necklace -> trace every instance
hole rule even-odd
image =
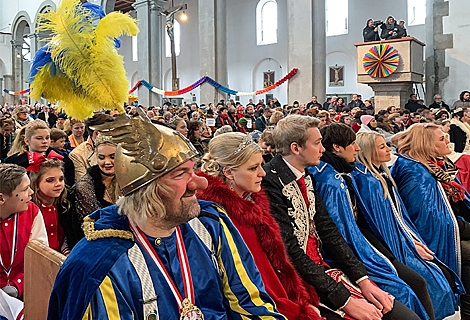
[[[139,242],[155,263],[165,279],[172,292],[179,307],[180,313],[180,320],[203,320],[204,317],[200,309],[195,305],[194,290],[187,254],[181,233],[180,228],[176,227],[176,231],[177,248],[184,286],[185,296],[187,298],[183,298],[178,289],[170,277],[168,272],[148,240],[143,234],[142,230],[130,220],[129,221],[131,229],[136,236],[137,241]]]

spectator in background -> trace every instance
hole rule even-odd
[[[405,21],[403,20],[398,20],[398,25],[402,28],[404,32],[402,36],[402,37],[406,37],[408,36],[405,24]]]
[[[0,118],[0,162],[3,162],[11,148],[13,142],[14,136],[13,134],[15,126],[14,120],[9,117],[5,116],[4,116]]]
[[[351,126],[351,124],[352,120],[350,115],[348,114],[343,114],[345,115],[341,115],[339,119],[339,123],[341,123],[345,124],[349,126]]]
[[[279,120],[283,119],[284,117],[283,113],[280,111],[274,111],[271,116],[269,120],[270,125],[272,126],[276,126]]]
[[[11,114],[12,114],[12,117],[15,121],[15,132],[17,132],[26,126],[31,120],[32,119],[28,117],[29,109],[27,106],[19,106],[15,107]]]
[[[364,42],[380,41],[380,37],[378,33],[378,26],[375,26],[374,24],[374,20],[372,19],[368,19],[365,27],[363,30],[363,34]]]
[[[177,116],[176,116],[172,118],[168,124],[169,127],[179,132],[185,137],[187,138],[188,134],[188,129],[186,121],[184,119]]]
[[[364,103],[360,100],[358,94],[354,94],[352,95],[352,99],[347,105],[351,110],[357,107],[361,109],[363,109],[365,107]]]
[[[92,129],[92,127],[107,122],[114,121],[114,118],[112,116],[104,114],[96,114],[91,118],[87,119],[85,122],[86,126],[85,128],[88,134],[88,138],[86,142],[80,145],[70,152],[69,158],[73,161],[75,168],[74,174],[75,182],[77,181],[86,174],[88,168],[97,164],[97,161],[95,152],[95,144],[94,142],[97,137],[99,132]]]
[[[424,118],[426,122],[431,123],[435,120],[435,117],[433,112],[427,109],[424,109],[421,114],[422,118]]]
[[[306,108],[309,109],[315,107],[319,110],[323,109],[322,108],[322,106],[319,102],[318,104],[317,98],[316,96],[312,96],[311,101],[307,103]]]
[[[43,109],[43,112],[39,113],[37,117],[39,119],[44,121],[48,124],[49,128],[53,128],[56,122],[57,118],[57,117],[51,110],[49,106],[45,106]]]
[[[463,91],[460,93],[459,100],[455,101],[452,107],[452,110],[454,110],[458,108],[470,106],[470,92],[468,91]]]
[[[387,109],[387,116],[391,116],[390,115],[395,113],[397,112],[397,108],[394,106],[389,106]]]
[[[326,112],[329,108],[329,106],[331,102],[331,98],[329,97],[327,97],[326,102],[323,103],[322,110],[326,110]]]
[[[361,110],[356,112],[352,120],[352,124],[351,125],[353,129],[355,132],[356,133],[360,130],[362,122],[361,123],[361,118],[362,116],[367,114],[366,111]]]
[[[398,39],[402,38],[404,36],[405,32],[396,22],[393,16],[389,16],[385,22],[385,23],[381,25],[382,32],[381,33],[381,38],[385,40]]]
[[[433,96],[433,103],[430,105],[429,106],[430,109],[439,109],[444,108],[448,111],[450,111],[450,107],[444,102],[441,95],[437,94]]]
[[[53,150],[58,153],[62,155],[68,155],[68,151],[65,147],[65,143],[67,139],[67,136],[64,131],[60,130],[56,128],[52,128],[50,133],[51,145],[50,145]]]
[[[344,104],[344,99],[340,97],[337,100],[336,106],[337,105],[336,111],[338,112],[342,111],[343,108],[346,107],[345,102]]]
[[[269,127],[269,120],[272,114],[271,108],[267,107],[263,109],[260,109],[260,115],[256,120],[255,124],[258,131],[263,132],[268,125]]]
[[[69,150],[72,150],[77,147],[83,142],[84,142],[84,138],[85,126],[83,122],[79,120],[75,119],[71,119],[70,122],[71,129],[72,133],[69,137]]]
[[[366,100],[364,101],[365,111],[368,113],[366,114],[373,115],[374,113],[374,106],[371,101],[372,100]]]
[[[273,101],[274,108],[279,107],[281,107],[281,104],[275,96],[272,101]]]
[[[420,108],[422,108],[422,104],[421,106],[417,101],[417,97],[416,94],[412,93],[410,96],[410,98],[406,104],[405,105],[405,109],[409,110],[411,112],[415,112]]]
[[[393,133],[395,134],[404,130],[403,123],[402,119],[399,113],[394,113],[389,116],[389,118],[390,122],[393,129]]]
[[[53,128],[55,128],[59,129],[63,131],[64,129],[64,124],[67,117],[65,113],[61,113],[59,114],[58,114],[56,122]]]
[[[450,138],[450,142],[454,143],[454,148],[455,152],[460,153],[470,150],[470,142],[469,144],[470,136],[470,130],[466,124],[467,120],[467,113],[461,108],[459,108],[454,110],[452,118],[450,122],[451,123],[449,132]]]
[[[203,156],[206,151],[201,140],[202,134],[202,122],[196,121],[190,121],[188,128],[188,138],[191,142],[198,152],[200,158],[202,159]]]
[[[232,126],[232,121],[228,114],[228,108],[224,106],[222,106],[219,110],[219,114],[216,119],[216,123],[215,127],[218,128],[219,128],[226,125]]]

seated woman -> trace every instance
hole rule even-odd
[[[449,269],[434,257],[434,253],[428,249],[411,221],[395,186],[395,183],[385,163],[391,160],[390,149],[386,144],[383,136],[374,132],[357,134],[357,143],[361,149],[356,156],[356,169],[352,172],[361,200],[361,210],[363,217],[363,224],[367,225],[374,234],[390,251],[399,262],[419,273],[426,281],[424,286],[415,291],[423,302],[422,294],[428,291],[431,298],[434,314],[427,310],[432,318],[441,319],[453,314],[458,307],[458,302],[455,298],[454,293],[458,294],[462,292],[456,288],[461,285],[457,277],[457,282]],[[403,279],[411,285],[418,282],[404,273]],[[402,274],[402,267],[396,265],[397,273]]]
[[[119,187],[115,177],[114,168],[114,158],[116,150],[116,145],[111,141],[109,137],[99,136],[95,141],[95,150],[97,157],[97,165],[88,168],[87,174],[75,183],[71,190],[69,198],[72,205],[72,220],[68,230],[71,230],[67,234],[69,246],[72,248],[84,235],[81,226],[85,217],[98,209],[113,205],[121,195]]]
[[[4,116],[0,118],[0,162],[3,162],[11,148],[14,136],[13,132],[14,132],[15,125],[14,120],[9,117]]]
[[[461,276],[466,292],[470,292],[470,223],[470,202],[463,187],[455,179],[458,170],[452,162],[446,157],[451,151],[448,146],[449,142],[442,131],[436,125],[428,123],[419,123],[412,126],[406,131],[396,135],[393,142],[397,147],[399,156],[391,169],[391,173],[410,218],[424,242],[431,251],[435,253],[436,257],[456,273]],[[461,300],[462,304],[461,309],[462,315],[470,318],[470,294],[466,293]]]
[[[209,183],[208,188],[197,193],[197,199],[213,201],[224,207],[227,211],[228,215],[241,234],[252,254],[259,270],[268,293],[275,301],[278,311],[290,319],[321,319],[314,305],[318,305],[318,297],[313,288],[302,281],[296,272],[287,255],[278,225],[270,213],[269,202],[264,192],[261,188],[261,180],[265,173],[262,167],[262,149],[252,141],[251,136],[240,133],[226,133],[212,139],[209,145],[209,153],[204,156],[202,170],[196,174],[206,177]]]
[[[364,264],[371,280],[383,290],[393,295],[396,299],[415,313],[402,315],[403,318],[410,319],[417,318],[416,314],[422,319],[428,319],[428,313],[433,314],[432,306],[425,286],[425,281],[420,275],[397,261],[391,253],[376,238],[370,230],[361,223],[363,219],[359,204],[361,200],[354,181],[350,176],[355,167],[354,162],[356,153],[360,150],[355,141],[356,136],[352,128],[343,124],[336,123],[321,129],[322,141],[325,151],[318,166],[308,168],[314,178],[314,187],[318,192],[329,214],[343,237],[358,259]],[[404,274],[415,280],[414,285],[409,284],[402,276]]]
[[[32,121],[22,128],[16,136],[11,149],[7,157],[4,162],[16,164],[25,168],[28,168],[29,164],[29,158],[32,152],[36,152],[41,154],[48,158],[49,158],[51,154],[56,154],[50,146],[51,142],[50,137],[50,129],[44,121],[37,119]],[[74,164],[65,153],[62,160],[64,163],[65,182],[68,186],[72,186],[74,182]]]
[[[186,121],[182,118],[178,116],[175,116],[169,121],[168,126],[173,129],[180,133],[185,137],[187,138],[188,136],[188,129]]]
[[[198,152],[201,159],[206,152],[205,147],[205,146],[201,140],[202,132],[202,127],[203,123],[199,121],[194,121],[194,120],[189,122],[188,131],[188,138],[196,149]]]

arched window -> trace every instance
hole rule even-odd
[[[260,0],[257,5],[256,12],[257,43],[259,45],[265,45],[270,44],[277,43],[277,2],[274,0]]]
[[[348,33],[348,0],[326,0],[325,4],[326,14],[326,36],[332,36],[346,34]]]
[[[424,24],[425,23],[426,13],[426,0],[408,0],[408,26]]]
[[[175,52],[176,56],[179,56],[180,52],[180,26],[179,22],[175,19],[174,20],[174,27],[173,25],[174,30],[174,34]],[[171,48],[170,39],[167,32],[166,27],[165,28],[165,41],[166,53],[166,57],[171,57]]]

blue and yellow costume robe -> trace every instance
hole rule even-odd
[[[425,261],[418,253],[413,242],[413,238],[424,243],[412,222],[410,220],[408,214],[398,193],[394,187],[396,202],[399,206],[396,218],[390,195],[385,199],[382,185],[378,179],[361,163],[356,163],[356,169],[351,173],[357,187],[358,191],[356,195],[361,198],[360,204],[362,212],[369,225],[374,233],[382,242],[386,243],[389,249],[398,260],[420,274],[426,281],[428,289],[432,302],[436,319],[442,319],[455,313],[458,308],[458,302],[450,286],[441,271],[435,264]],[[455,274],[457,286],[462,294],[462,285]]]
[[[117,206],[112,206],[96,211],[86,219],[90,222],[84,227],[87,239],[83,239],[76,245],[59,272],[50,299],[48,319],[143,319],[143,308],[141,282],[126,252],[135,244],[126,216],[119,215]],[[217,319],[286,319],[276,311],[273,301],[267,294],[251,254],[237,231],[220,206],[210,202],[200,201],[201,213],[199,218],[211,235],[216,249],[218,265],[224,271],[221,277],[211,257],[210,251],[186,223],[180,226],[189,261],[195,293],[195,305],[200,308],[206,320]],[[162,275],[149,255],[143,251],[156,293],[160,319],[178,319],[180,313],[175,299]],[[176,239],[174,235],[164,238],[159,246],[154,244],[155,238],[147,237],[181,293],[184,289],[179,259],[176,249]]]
[[[397,185],[399,193],[407,210],[409,217],[429,249],[433,251],[438,259],[460,276],[460,238],[458,226],[456,219],[443,191],[440,189],[439,182],[435,179],[424,165],[410,158],[399,155],[391,169],[391,174]],[[463,202],[470,208],[470,203],[467,196]]]
[[[410,287],[402,280],[398,276],[392,264],[386,258],[373,248],[358,228],[352,210],[349,199],[348,189],[346,182],[336,170],[329,164],[321,161],[319,166],[307,168],[312,172],[314,178],[315,188],[321,197],[328,211],[328,213],[335,223],[338,229],[359,260],[363,263],[367,270],[369,278],[383,290],[393,295],[399,301],[416,313],[422,319],[429,319],[427,313],[416,295]]]

